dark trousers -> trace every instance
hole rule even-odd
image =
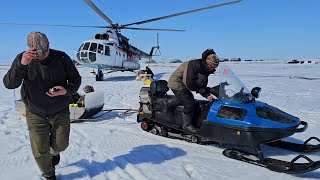
[[[32,153],[41,172],[44,177],[49,177],[55,174],[55,169],[52,165],[52,158],[50,152],[58,153],[65,150],[69,146],[70,123],[70,116],[69,107],[67,109],[60,112],[56,115],[52,117],[48,117],[46,118],[32,113],[27,111],[26,116],[27,124],[29,131],[30,142],[32,150]]]
[[[187,115],[192,115],[194,106],[194,102],[195,102],[193,94],[189,90],[185,89],[183,90],[172,90],[172,91],[182,104],[184,106],[183,113]]]

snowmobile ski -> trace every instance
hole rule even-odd
[[[304,173],[312,171],[317,169],[320,168],[320,161],[316,161],[316,162],[312,161],[311,159],[304,155],[299,155],[296,157],[290,162],[271,158],[264,158],[262,161],[257,155],[246,152],[240,150],[232,149],[227,149],[223,151],[223,154],[227,157],[237,160],[245,162],[259,166],[267,168],[270,170],[289,174],[293,174]],[[304,159],[309,162],[305,163],[297,163],[296,161],[300,159]]]
[[[320,139],[316,137],[311,137],[308,139],[302,144],[290,142],[280,140],[268,143],[266,144],[273,147],[276,147],[292,151],[297,152],[303,152],[307,153],[312,152],[316,152],[320,151],[320,144]],[[307,144],[312,140],[317,140],[319,143],[319,144],[315,145],[311,144]]]

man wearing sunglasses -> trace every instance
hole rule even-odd
[[[210,88],[207,87],[208,81],[208,76],[213,73],[214,73],[219,64],[219,60],[215,52],[211,49],[206,49],[202,54],[202,58],[188,61],[181,64],[169,78],[168,86],[172,91],[184,107],[183,112],[183,124],[182,129],[195,133],[197,130],[192,123],[192,119],[195,99],[191,91],[195,91],[195,92],[200,94],[208,100],[210,101],[214,101],[214,97],[210,93]],[[168,102],[167,107],[170,107],[170,102]]]

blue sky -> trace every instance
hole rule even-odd
[[[135,27],[183,29],[187,32],[159,32],[161,51],[162,55],[154,58],[158,61],[175,59],[176,58],[184,60],[199,57],[205,48],[213,48],[219,56],[228,58],[239,57],[243,59],[267,59],[320,58],[320,19],[320,0],[244,0],[240,3],[162,20],[141,25]],[[109,25],[81,0],[57,0],[53,1],[35,0],[24,1],[20,0],[1,1],[0,12],[0,22],[31,23],[86,25]],[[27,48],[26,37],[29,31],[41,31],[47,34],[52,48],[65,51],[74,59],[75,52],[82,42],[93,37],[96,33],[103,32],[105,29],[28,26],[18,26],[0,25],[1,30],[0,37],[0,63],[10,63],[16,55]],[[219,3],[228,2],[221,0],[164,0],[158,1],[148,0],[92,0],[114,23],[125,24],[144,20]],[[122,34],[128,37],[130,43],[149,53],[151,47],[156,44],[156,31],[139,31],[123,30]]]

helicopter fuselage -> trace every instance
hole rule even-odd
[[[138,63],[139,59],[139,56],[129,51],[126,51],[120,47],[116,45],[114,41],[105,40],[101,39],[91,39],[93,40],[88,40],[82,43],[80,47],[77,52],[77,58],[78,62],[85,66],[99,69],[114,70],[136,70],[140,69],[140,64]]]

